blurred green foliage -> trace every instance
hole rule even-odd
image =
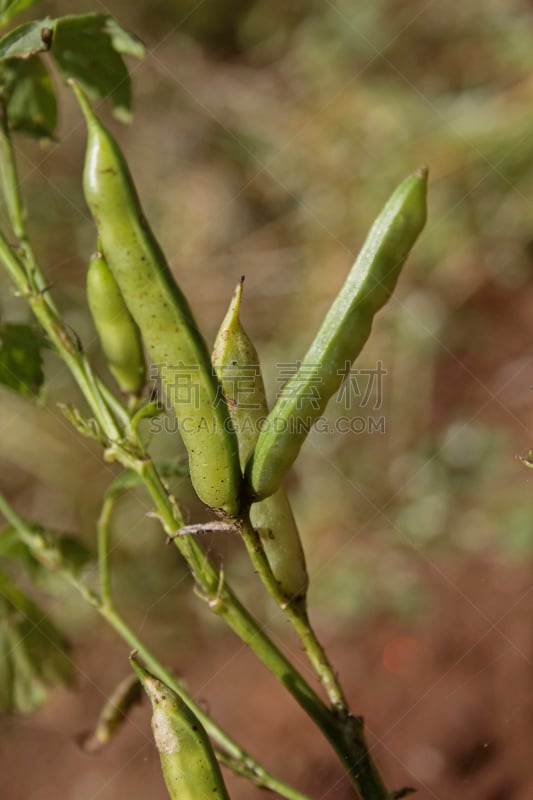
[[[410,614],[425,606],[422,570],[432,569],[443,557],[485,554],[523,560],[533,555],[533,514],[528,491],[531,475],[514,456],[529,446],[532,413],[529,302],[533,295],[533,81],[532,16],[527,0],[476,0],[453,7],[419,0],[281,2],[165,0],[137,4],[108,0],[107,9],[148,44],[147,60],[134,68],[135,120],[130,129],[115,127],[131,162],[145,206],[180,281],[211,341],[240,274],[247,274],[243,316],[263,358],[272,396],[278,387],[276,364],[300,357],[346,273],[371,222],[396,184],[422,162],[430,166],[430,221],[405,270],[396,296],[378,320],[372,341],[357,366],[371,368],[381,359],[387,371],[382,409],[355,408],[362,419],[385,416],[385,433],[314,434],[302,452],[290,486],[309,557],[316,606],[342,619],[390,609]],[[94,243],[79,190],[82,146],[78,116],[65,96],[62,112],[62,142],[42,152],[23,144],[19,153],[37,247],[59,300],[82,339],[99,359],[83,296],[85,266]],[[139,581],[155,599],[176,573],[174,559],[159,544],[154,524],[136,523],[143,501],[137,497],[118,514],[116,557],[121,570],[120,591]],[[90,539],[104,475],[91,450],[71,497],[77,527]],[[48,409],[72,389],[63,371],[49,359]],[[152,445],[159,459],[175,457],[175,439],[158,436]],[[2,308],[5,318],[20,318],[20,304],[3,293]],[[65,516],[64,500],[54,506],[49,497],[47,524]],[[36,513],[47,504],[25,488],[25,498]],[[63,2],[44,2],[43,14],[65,13]],[[191,504],[186,479],[178,480],[175,490]],[[29,457],[22,465],[19,491],[33,468]],[[346,414],[341,404],[330,404],[331,422]],[[69,464],[57,458],[52,469],[69,470]],[[239,548],[231,542],[224,552],[227,559]],[[88,0],[69,11],[89,10]],[[92,489],[86,472],[99,476]]]

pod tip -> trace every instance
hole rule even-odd
[[[131,666],[141,681],[143,681],[146,676],[146,672],[140,664],[138,660],[138,650],[134,649],[129,656],[129,661]]]
[[[67,81],[68,85],[72,88],[84,115],[88,119],[93,119],[93,112],[88,98],[78,82],[74,78],[69,78]]]
[[[421,178],[426,179],[427,179],[429,171],[429,170],[428,166],[424,164],[425,165],[422,165],[416,170],[415,175],[416,175]]]
[[[242,276],[239,281],[236,287],[230,306],[230,312],[234,317],[238,317],[242,297],[244,281],[244,276]]]

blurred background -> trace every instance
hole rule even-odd
[[[429,222],[406,265],[395,296],[376,321],[372,338],[356,365],[363,371],[383,367],[382,397],[364,402],[365,377],[354,382],[350,415],[359,421],[351,433],[312,433],[290,478],[289,486],[309,561],[311,615],[347,688],[354,711],[365,715],[373,750],[391,788],[418,786],[420,799],[528,800],[533,793],[530,745],[533,735],[533,639],[531,634],[533,531],[532,474],[518,459],[533,443],[533,372],[529,307],[533,298],[533,20],[528,0],[472,0],[452,7],[436,0],[269,0],[175,0],[84,2],[39,4],[41,16],[96,10],[114,14],[148,45],[144,62],[131,61],[135,121],[127,128],[100,109],[128,156],[146,212],[211,345],[239,276],[246,275],[242,320],[257,345],[273,399],[280,365],[302,357],[377,213],[397,183],[423,163],[430,167]],[[350,797],[330,749],[265,671],[195,598],[179,557],[165,542],[140,490],[121,503],[114,525],[113,588],[134,629],[186,679],[216,717],[268,765],[318,798]],[[91,758],[79,750],[75,737],[95,722],[98,705],[127,670],[126,650],[72,594],[52,579],[38,588],[52,616],[71,638],[78,674],[75,690],[56,690],[39,713],[0,721],[0,794],[10,800],[104,800],[166,797],[148,732],[147,708],[141,710],[105,753]],[[40,405],[0,389],[0,449],[2,485],[27,517],[73,533],[91,547],[103,490],[116,473],[96,448],[70,430],[55,404],[78,395],[64,367],[49,353],[46,394]],[[106,376],[84,300],[85,271],[95,237],[80,190],[85,131],[73,98],[61,87],[61,122],[58,140],[43,147],[19,139],[17,148],[34,244],[59,304]],[[223,536],[205,540],[274,637],[311,679],[301,651],[259,585],[238,542]],[[28,312],[2,276],[1,319],[26,320]],[[184,477],[173,486],[194,521],[204,518]],[[177,453],[176,437],[157,434],[151,448],[159,459]],[[262,796],[238,779],[228,779],[234,800]],[[330,424],[348,413],[339,399],[327,407]]]

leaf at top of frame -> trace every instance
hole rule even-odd
[[[41,20],[25,23],[13,29],[0,40],[0,59],[13,58],[28,58],[39,53],[49,50],[52,42],[54,21],[48,17]]]
[[[7,99],[7,114],[11,130],[39,139],[49,139],[53,136],[57,123],[57,104],[53,85],[50,74],[42,61],[36,58],[28,59],[13,58],[3,62],[1,73],[2,90]]]
[[[42,0],[0,0],[0,25],[6,24],[12,17],[33,5],[36,4]]]
[[[122,56],[129,55],[141,58],[144,54],[144,46],[138,39],[127,32],[114,18],[104,14],[89,14],[85,15],[67,16],[57,20],[55,24],[52,48],[52,54],[65,78],[74,78],[93,100],[110,99],[115,116],[122,121],[129,122],[131,118],[131,84],[128,70]]]
[[[16,59],[32,60],[37,55],[49,50],[65,80],[73,77],[93,100],[108,99],[111,103],[114,115],[123,122],[131,121],[131,81],[123,56],[144,57],[145,49],[141,41],[125,29],[111,15],[96,13],[77,15],[69,15],[56,19],[47,18],[22,24],[0,39],[0,61]]]

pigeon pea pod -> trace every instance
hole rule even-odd
[[[172,800],[230,800],[217,760],[204,728],[188,706],[165,684],[145,670],[132,655],[131,664],[143,686],[152,706],[152,729],[156,746],[159,752],[163,774],[169,795]]]
[[[87,276],[87,295],[88,303],[102,349],[109,368],[123,393],[139,394],[142,389],[145,381],[145,362],[140,331],[126,305],[120,289],[102,254],[97,252],[90,261]]]
[[[241,462],[244,466],[258,438],[260,425],[268,413],[266,395],[257,352],[240,321],[239,313],[242,295],[242,280],[238,285],[227,313],[216,336],[212,359],[224,392],[233,424],[237,434]],[[286,596],[292,598],[305,596],[308,582],[304,553],[297,525],[285,491],[282,486],[270,497],[251,506],[250,521],[260,536],[270,567]]]
[[[87,753],[95,753],[107,746],[124,724],[132,707],[140,701],[142,694],[141,684],[136,676],[130,673],[126,678],[122,679],[110,695],[101,711],[94,731],[90,734],[81,738],[81,746]]]
[[[157,367],[167,399],[176,412],[181,435],[189,456],[191,482],[203,502],[229,516],[237,515],[242,481],[236,437],[232,430],[225,404],[217,402],[220,388],[212,369],[208,348],[198,328],[188,303],[175,281],[160,247],[144,217],[127,163],[116,142],[94,113],[86,97],[75,82],[71,82],[86,120],[88,136],[83,182],[85,198],[96,224],[103,254],[123,296],[128,309],[139,328],[153,363]]]
[[[323,412],[330,398],[338,391],[346,375],[347,367],[358,355],[369,337],[374,316],[386,303],[392,294],[402,267],[426,220],[427,170],[423,168],[404,180],[396,189],[374,223],[359,255],[344,284],[329,310],[318,333],[295,373],[288,381],[268,417],[246,466],[248,492],[252,498],[261,499],[274,494],[295,460],[312,425]]]

